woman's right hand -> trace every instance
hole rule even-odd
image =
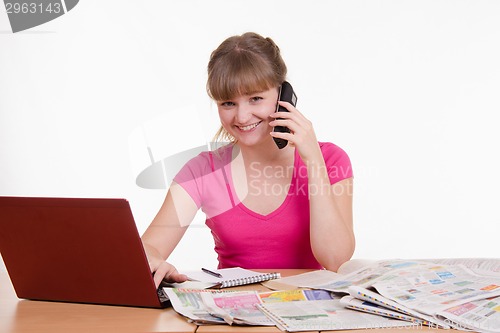
[[[176,268],[172,265],[165,261],[163,261],[153,264],[150,261],[150,268],[154,275],[153,278],[154,278],[155,286],[158,288],[160,284],[163,280],[170,283],[179,283],[187,281],[188,277],[184,274],[179,273]]]

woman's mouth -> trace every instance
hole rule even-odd
[[[259,125],[262,121],[259,121],[259,122],[245,126],[237,126],[239,130],[244,132],[249,131],[250,131]]]

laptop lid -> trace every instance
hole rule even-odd
[[[0,252],[18,297],[28,299],[161,308],[167,305],[164,299],[160,300],[161,291],[157,292],[128,201],[124,199],[56,198],[24,197],[0,197]]]

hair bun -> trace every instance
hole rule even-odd
[[[280,50],[277,44],[269,37],[265,38],[266,40],[267,41],[274,47],[277,53],[280,53]]]

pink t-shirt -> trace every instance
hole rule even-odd
[[[274,211],[266,215],[259,214],[249,209],[238,199],[233,184],[230,165],[233,145],[230,144],[220,148],[215,152],[203,152],[188,162],[175,177],[174,181],[182,186],[206,215],[206,224],[211,230],[215,243],[215,250],[218,254],[219,268],[236,267],[251,268],[273,268],[277,269],[296,268],[308,268],[317,269],[322,268],[315,258],[311,250],[309,226],[310,222],[307,180],[307,170],[296,149],[292,179],[284,202]],[[331,143],[319,143],[324,158],[331,184],[353,176],[349,157],[341,148]]]

